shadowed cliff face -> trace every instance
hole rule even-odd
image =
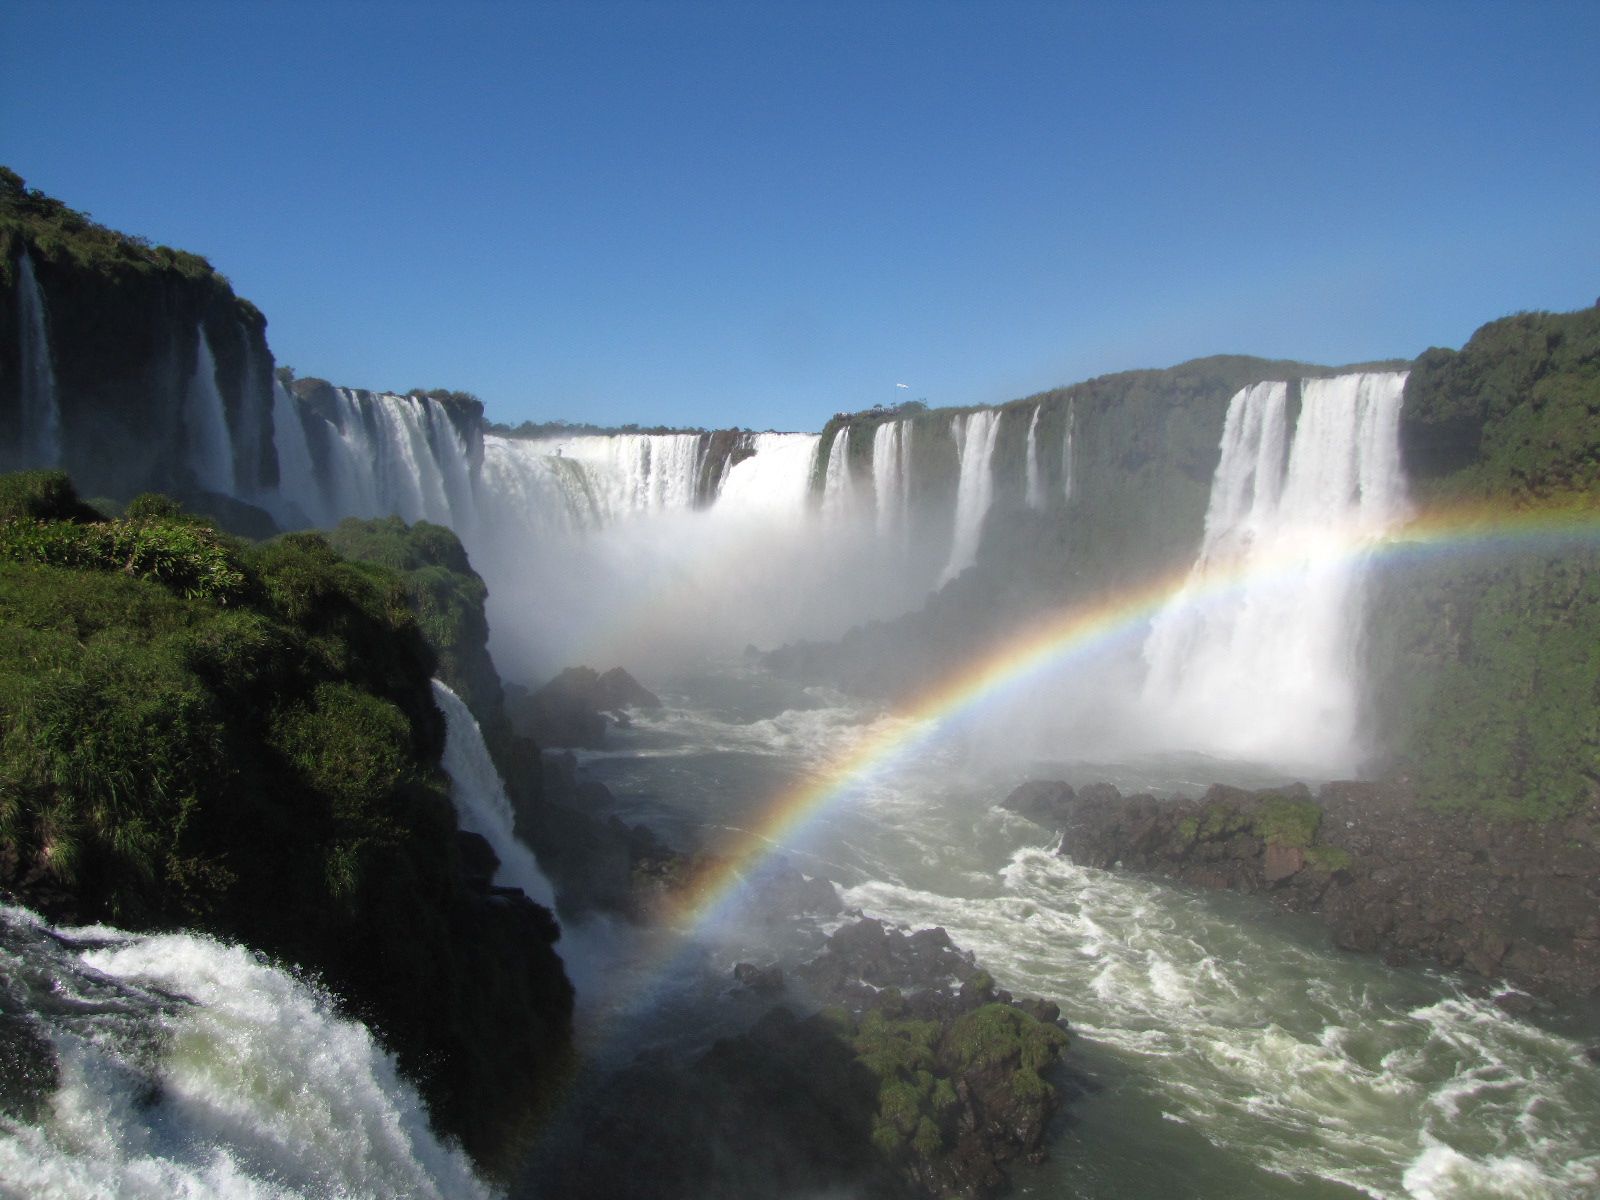
[[[247,497],[276,486],[278,478],[271,417],[272,358],[265,339],[266,319],[200,257],[109,231],[47,196],[27,190],[9,171],[0,183],[0,417],[17,428],[34,385],[25,381],[32,354],[47,353],[51,395],[38,403],[53,405],[60,432],[52,462],[39,461],[7,439],[5,468],[59,466],[70,471],[86,494],[127,497],[147,489],[190,495],[206,489]],[[221,455],[207,425],[224,439]],[[42,322],[44,346],[34,337]]]

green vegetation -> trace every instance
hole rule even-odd
[[[1354,861],[1349,853],[1341,848],[1330,846],[1313,846],[1305,849],[1305,860],[1307,865],[1314,870],[1325,874],[1329,874],[1349,868]]]
[[[348,560],[371,565],[399,579],[422,634],[439,659],[437,673],[466,702],[494,747],[505,736],[502,688],[487,649],[488,627],[484,609],[488,589],[471,565],[458,537],[450,529],[423,521],[408,526],[396,516],[373,520],[346,519],[326,535],[329,544]]]
[[[13,240],[22,236],[48,258],[68,256],[83,268],[98,271],[121,267],[143,272],[171,270],[189,278],[214,279],[226,287],[228,281],[202,256],[152,243],[140,237],[123,234],[95,222],[90,217],[35,189],[28,189],[22,176],[0,165],[0,284],[12,285]]]
[[[1417,360],[1407,383],[1401,424],[1407,467],[1424,501],[1483,499],[1517,506],[1600,498],[1600,311],[1600,307],[1569,313],[1524,313],[1485,325],[1459,352],[1432,348]]]
[[[962,1015],[942,1031],[939,1021],[908,1018],[898,994],[891,988],[879,997],[880,1005],[855,1020],[838,1009],[827,1014],[851,1047],[857,1060],[878,1080],[878,1104],[871,1139],[880,1152],[893,1161],[910,1152],[930,1160],[955,1139],[954,1119],[958,1101],[953,1079],[993,1071],[1005,1072],[1006,1094],[1018,1103],[1033,1104],[1052,1095],[1052,1087],[1040,1074],[1055,1062],[1068,1041],[1065,1032],[1005,1003],[987,1003]]]
[[[0,477],[0,888],[57,919],[106,920],[134,930],[194,928],[243,942],[317,973],[385,1036],[433,1102],[442,1123],[482,1151],[503,1132],[492,1112],[538,1092],[540,1074],[563,1046],[571,994],[549,944],[556,930],[540,911],[486,907],[462,882],[446,781],[436,768],[444,733],[428,684],[435,667],[402,577],[381,567],[347,562],[318,534],[296,534],[251,547],[235,542],[158,497],[139,497],[117,521],[96,521],[58,472]]]
[[[1433,806],[1547,821],[1591,803],[1600,788],[1600,558],[1591,539],[1576,536],[1497,550],[1487,542],[1389,571],[1376,583],[1369,650],[1375,723],[1388,747],[1388,767],[1409,779],[1419,799]],[[1418,360],[1408,381],[1402,417],[1402,446],[1418,500],[1435,505],[1468,502],[1506,511],[1542,506],[1600,510],[1600,314],[1600,308],[1564,314],[1526,313],[1485,325],[1461,351],[1430,350]]]
[[[1253,818],[1253,831],[1266,842],[1286,848],[1305,849],[1313,844],[1320,825],[1323,810],[1311,801],[1300,801],[1274,794],[1264,798],[1262,807]]]

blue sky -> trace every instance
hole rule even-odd
[[[204,254],[267,314],[277,361],[351,386],[466,388],[484,397],[492,417],[816,429],[832,412],[913,397],[938,405],[995,402],[1111,371],[1230,351],[1329,363],[1411,356],[1430,345],[1460,345],[1480,323],[1514,310],[1587,306],[1600,289],[1600,3],[1375,4],[685,3],[87,3],[11,0],[0,8],[0,163],[107,224]]]

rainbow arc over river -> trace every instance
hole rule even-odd
[[[833,804],[845,803],[864,781],[932,738],[952,720],[1043,673],[1144,634],[1154,616],[1172,604],[1207,605],[1228,603],[1247,588],[1267,587],[1305,571],[1311,555],[1323,566],[1332,558],[1376,563],[1425,561],[1432,557],[1516,552],[1587,553],[1600,550],[1600,506],[1589,504],[1516,510],[1484,505],[1458,505],[1425,513],[1376,538],[1370,530],[1308,529],[1300,550],[1239,563],[1208,564],[1203,572],[1190,567],[1083,605],[1048,614],[1013,633],[897,711],[875,731],[799,785],[771,799],[760,820],[720,849],[717,861],[679,894],[669,922],[682,931],[711,921],[736,898],[745,874]]]

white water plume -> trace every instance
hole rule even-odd
[[[1045,505],[1045,488],[1039,461],[1038,430],[1042,404],[1034,408],[1027,431],[1025,471],[1025,501],[1029,508],[1042,509]]]
[[[1357,655],[1362,615],[1363,548],[1376,542],[1406,515],[1407,501],[1398,448],[1398,421],[1405,374],[1371,373],[1303,381],[1299,419],[1286,452],[1287,385],[1267,382],[1240,390],[1229,406],[1200,552],[1187,585],[1154,622],[1144,650],[1149,669],[1144,698],[1173,743],[1220,754],[1331,768],[1348,767],[1356,759]]]
[[[232,445],[224,402],[217,383],[215,360],[204,326],[196,330],[197,348],[195,369],[185,393],[183,405],[183,418],[186,440],[186,461],[200,486],[209,491],[231,495],[235,492],[235,470]]]
[[[825,469],[821,507],[824,520],[835,522],[852,518],[857,514],[859,505],[858,492],[850,459],[851,429],[847,427],[839,431],[831,443]]]
[[[24,462],[31,466],[57,466],[61,459],[61,426],[44,303],[30,257],[24,249],[19,261],[20,283],[18,293],[21,333],[21,415],[20,447]]]
[[[942,587],[975,562],[984,522],[993,496],[993,472],[992,461],[1000,424],[999,411],[984,409],[957,417],[952,426],[952,435],[955,439],[960,469],[955,505],[954,534],[949,558],[937,583]]]
[[[0,907],[0,989],[9,1021],[27,1027],[24,1049],[56,1076],[29,1119],[0,1119],[0,1196],[80,1200],[114,1196],[128,1200],[273,1200],[407,1196],[443,1200],[491,1196],[463,1153],[431,1132],[422,1102],[363,1025],[336,1016],[330,997],[244,948],[189,934],[135,936],[105,927],[54,931],[27,910]]]
[[[520,888],[530,899],[553,909],[555,894],[531,850],[514,834],[515,816],[501,777],[490,756],[477,721],[461,698],[439,679],[432,680],[435,701],[446,717],[447,733],[442,762],[452,781],[451,794],[461,828],[486,838],[500,862],[492,879],[496,885]]]
[[[1062,484],[1064,501],[1069,501],[1073,498],[1074,482],[1074,457],[1075,403],[1069,401],[1062,455]]]
[[[909,533],[911,468],[910,463],[910,423],[901,421],[886,421],[879,424],[874,431],[872,454],[872,468],[877,534],[885,543],[896,538],[903,540]]]

